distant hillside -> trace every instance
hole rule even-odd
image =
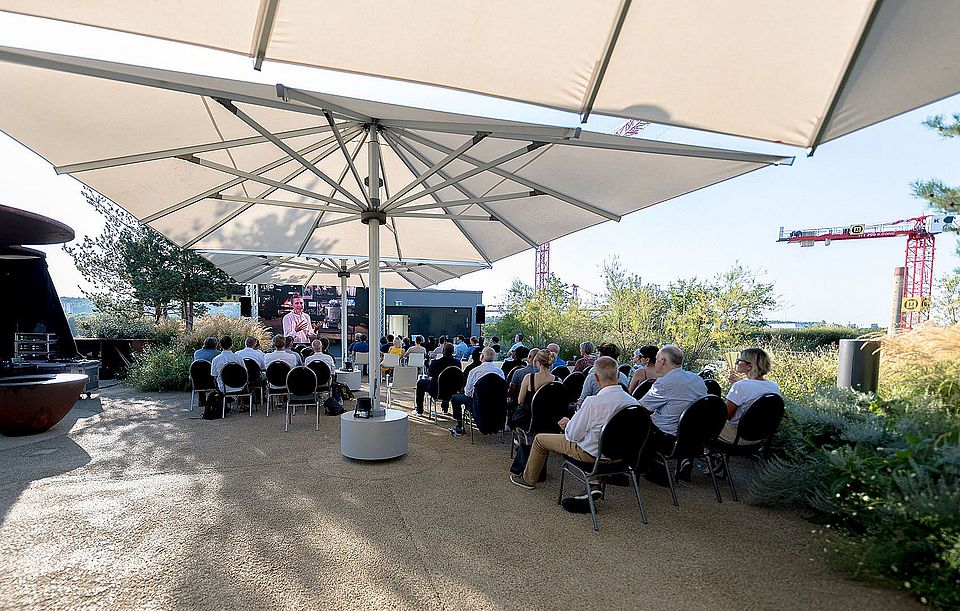
[[[60,300],[65,313],[70,318],[79,315],[93,313],[95,309],[92,303],[89,299],[82,297],[61,297]],[[220,314],[229,317],[238,318],[240,315],[240,307],[238,302],[226,302],[219,306],[211,304],[206,304],[208,309],[207,314]],[[173,317],[178,318],[175,314]]]

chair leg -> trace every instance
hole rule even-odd
[[[586,494],[593,522],[594,529],[595,533],[599,531],[599,522],[596,511],[595,503],[590,488],[589,478],[584,478],[584,482],[586,490]]]
[[[225,411],[226,401],[227,399],[225,395],[222,400],[222,419],[225,419]]]
[[[316,412],[316,430],[319,431],[320,417],[320,408],[319,410],[320,405],[319,402],[315,404]]]
[[[193,412],[194,408],[194,403],[196,395],[196,390],[192,388],[191,393],[190,406],[189,411]]]
[[[516,430],[511,431],[510,454],[510,458],[513,459],[514,457],[514,452],[516,447],[517,435]]]
[[[647,516],[641,499],[638,482],[635,474],[633,470],[631,470],[627,473],[629,473],[635,493],[636,499],[637,500],[642,522],[644,524],[648,524]]]
[[[709,469],[710,465],[708,460],[708,468],[710,472],[710,476],[715,493],[716,498],[718,503],[722,503],[722,498],[717,480],[712,468]]]
[[[672,497],[673,505],[675,506],[679,506],[677,497],[675,484],[673,474],[671,471],[669,463],[667,459],[664,459],[663,462],[667,477]]]
[[[253,407],[253,392],[251,391],[249,395],[247,395],[248,400],[249,404],[249,416],[252,417]]]
[[[286,433],[289,429],[290,419],[290,404],[291,403],[287,402],[285,410],[285,431]]]
[[[728,464],[728,458],[726,454],[722,454],[721,456],[725,470],[728,483],[731,493],[732,498],[734,502],[739,502],[739,500],[736,492],[734,480]]]
[[[560,505],[562,500],[563,491],[565,475],[566,471],[566,466],[565,464],[561,466],[561,475],[560,480],[557,500],[557,504]]]

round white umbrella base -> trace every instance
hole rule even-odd
[[[353,411],[347,411],[341,415],[341,452],[344,457],[359,460],[384,460],[402,456],[408,452],[408,415],[403,410],[386,409],[386,415],[368,418],[356,418]]]

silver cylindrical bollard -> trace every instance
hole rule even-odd
[[[842,339],[839,343],[839,363],[837,381],[837,386],[841,388],[849,388],[863,392],[873,392],[877,390],[880,360],[880,340]]]

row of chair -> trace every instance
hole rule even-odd
[[[225,388],[230,389],[222,394],[222,417],[225,417],[227,399],[239,400],[242,396],[248,398],[250,416],[252,417],[254,392],[259,391],[260,404],[265,406],[267,417],[272,404],[285,396],[286,402],[285,430],[289,430],[291,407],[295,410],[298,405],[315,405],[317,409],[317,430],[319,430],[319,406],[322,393],[330,391],[332,375],[328,365],[316,359],[306,366],[292,367],[284,361],[275,361],[268,365],[264,376],[258,363],[252,359],[244,359],[244,366],[237,363],[227,363],[219,374]],[[190,377],[192,388],[190,410],[194,408],[194,400],[198,393],[217,390],[218,386],[211,372],[211,362],[199,359],[190,365]]]

